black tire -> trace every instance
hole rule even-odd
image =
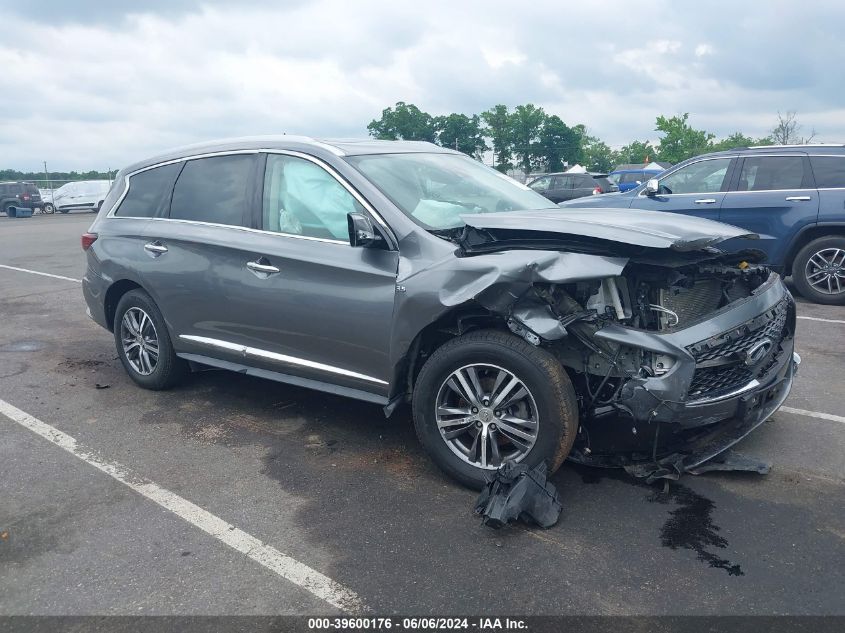
[[[833,265],[839,267],[838,273],[841,275],[845,274],[845,262],[841,262],[841,258],[845,256],[845,236],[829,236],[816,239],[808,243],[797,253],[792,265],[792,277],[794,285],[803,297],[815,303],[831,305],[845,305],[845,278],[839,277],[841,291],[837,291],[835,278],[831,284],[834,293],[830,294],[818,289],[811,284],[807,277],[808,264],[814,255],[825,251],[832,252],[836,249],[840,249],[843,253],[834,258]]]
[[[52,214],[56,211],[52,203],[46,203],[43,207],[42,209],[43,213],[48,214]]]
[[[533,346],[512,334],[496,330],[479,330],[450,340],[435,351],[422,368],[414,386],[412,407],[415,429],[420,442],[436,464],[447,474],[466,486],[477,489],[483,487],[486,473],[492,472],[463,460],[450,449],[437,426],[435,412],[439,390],[451,373],[468,364],[490,364],[506,370],[523,383],[533,397],[537,410],[537,440],[520,462],[533,467],[545,460],[551,474],[557,470],[571,450],[578,428],[578,410],[575,392],[566,372],[555,357],[544,349]]]
[[[103,202],[104,201],[100,201],[97,205],[95,209],[93,209],[94,214],[95,213],[99,213],[99,212],[101,209]]]
[[[59,212],[63,214],[65,214],[69,213],[69,209],[59,209]]]
[[[188,372],[187,362],[175,355],[169,333],[160,311],[153,300],[146,292],[137,289],[128,292],[120,299],[115,313],[114,328],[115,343],[118,355],[125,369],[134,382],[144,388],[154,390],[167,389],[177,384]],[[131,308],[138,308],[148,315],[153,324],[158,341],[158,359],[151,373],[145,375],[139,372],[131,363],[124,349],[121,337],[121,324],[124,316]]]

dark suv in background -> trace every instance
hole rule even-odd
[[[607,174],[597,173],[553,173],[541,176],[529,182],[528,186],[553,202],[560,202],[588,196],[619,191],[619,187],[610,181]]]
[[[766,146],[743,148],[693,157],[631,191],[612,196],[601,196],[564,203],[563,207],[621,207],[674,212],[716,220],[746,229],[761,236],[760,240],[738,239],[724,243],[719,247],[728,250],[759,249],[765,252],[769,266],[785,275],[791,275],[796,288],[806,298],[817,303],[845,305],[845,145],[801,145],[797,146]]]
[[[0,183],[0,207],[5,214],[9,215],[10,208],[15,207],[20,207],[32,209],[40,207],[42,203],[40,193],[36,185],[30,183],[17,181],[19,182],[4,182]]]

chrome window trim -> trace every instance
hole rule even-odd
[[[129,218],[132,219],[142,219],[152,221],[160,221],[210,227],[230,229],[272,236],[283,237],[288,237],[298,239],[350,246],[348,241],[314,237],[283,233],[241,226],[175,218]],[[117,215],[117,220],[121,217]]]
[[[733,190],[723,193],[730,194],[741,194],[764,193],[794,192],[814,192],[818,190],[814,188],[798,188],[796,189],[788,188],[786,189],[762,190]]]
[[[845,187],[821,187],[816,189],[819,191],[834,191],[845,190]]]
[[[179,335],[180,339],[215,348],[236,352],[242,354],[244,358],[255,357],[291,365],[299,366],[359,379],[387,386],[389,383],[374,377],[326,364],[248,346],[233,343],[224,340],[194,335]]]
[[[172,164],[211,157],[242,154],[276,154],[287,155],[307,160],[324,169],[366,209],[376,221],[387,233],[393,249],[399,244],[392,230],[382,217],[366,199],[362,196],[332,167],[320,159],[305,153],[294,150],[272,149],[244,149],[214,152],[191,155],[160,162],[135,170],[124,177],[124,191],[106,215],[110,219],[162,220],[191,223],[202,225],[232,228],[274,235],[278,235],[300,239],[350,245],[348,241],[319,238],[246,227],[174,218],[155,218],[140,216],[117,216],[116,212],[128,193],[131,177],[146,171]]]

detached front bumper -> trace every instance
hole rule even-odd
[[[619,401],[627,415],[620,417],[614,414],[604,420],[598,416],[585,423],[593,443],[573,452],[573,461],[598,466],[622,466],[634,475],[651,479],[659,477],[677,478],[681,473],[694,471],[741,440],[772,415],[788,396],[801,358],[794,352],[795,310],[791,296],[779,277],[773,274],[752,296],[729,305],[704,320],[685,328],[667,333],[655,333],[614,325],[598,330],[596,337],[620,345],[637,348],[672,359],[674,363],[666,375],[631,379],[622,388]]]

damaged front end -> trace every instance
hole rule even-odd
[[[668,238],[666,244],[609,241],[604,235],[590,236],[472,226],[468,224],[457,238],[464,261],[508,254],[516,267],[505,274],[499,272],[464,280],[459,272],[444,283],[440,299],[457,303],[470,299],[503,318],[510,330],[530,343],[552,349],[570,376],[578,396],[580,420],[578,437],[569,459],[586,465],[624,468],[633,475],[651,480],[716,469],[767,470],[767,465],[725,452],[767,419],[787,398],[799,360],[794,352],[795,304],[779,276],[760,264],[756,250],[727,256],[713,247],[721,238],[681,240]]]

